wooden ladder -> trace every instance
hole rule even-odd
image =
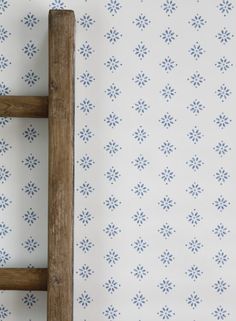
[[[48,268],[0,268],[0,290],[36,290],[47,291],[47,321],[72,321],[73,317],[73,211],[74,175],[73,169],[74,117],[74,51],[75,21],[74,12],[70,10],[49,10],[49,92],[48,97],[10,96],[0,96],[0,117],[26,117],[39,118],[48,117],[49,135],[49,141],[48,214]]]

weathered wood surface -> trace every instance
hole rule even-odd
[[[67,10],[50,10],[49,15],[49,108],[48,112],[49,130],[49,182],[48,237],[48,321],[73,321],[73,316],[73,236],[73,157],[74,117],[74,38],[75,20],[73,11]]]
[[[48,97],[42,96],[0,96],[0,117],[19,117],[40,118],[44,118],[48,117]]]
[[[0,271],[0,290],[35,290],[46,291],[47,289],[47,269],[43,268],[1,268]]]

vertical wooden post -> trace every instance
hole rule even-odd
[[[67,10],[50,10],[49,15],[49,106],[48,110],[49,132],[49,180],[48,235],[48,321],[72,321],[73,317],[73,191],[73,157],[74,117],[74,38],[75,20],[73,11]]]

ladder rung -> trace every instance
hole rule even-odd
[[[18,117],[43,118],[47,118],[48,116],[48,97],[46,96],[0,96],[0,117]]]
[[[0,289],[3,290],[33,290],[46,291],[47,289],[47,268],[1,268],[0,271]]]

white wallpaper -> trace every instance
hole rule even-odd
[[[74,321],[152,321],[156,320],[193,321],[236,320],[235,300],[236,290],[235,219],[236,206],[234,192],[235,178],[236,144],[234,137],[236,76],[235,41],[236,28],[234,22],[236,18],[235,0],[41,0],[0,0],[0,94],[47,95],[47,15],[50,8],[75,10],[77,24],[76,45],[75,164],[75,214]],[[0,119],[0,263],[2,267],[47,266],[47,121],[28,119]],[[46,294],[39,292],[6,292],[0,292],[0,321],[46,321]]]

